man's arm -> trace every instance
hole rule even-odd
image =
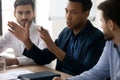
[[[19,60],[18,62],[17,58],[15,58],[5,57],[6,61],[6,66],[17,65],[19,64]]]
[[[42,65],[48,64],[49,63],[55,59],[57,57],[46,48],[42,50],[41,50],[34,44],[33,44],[30,50],[25,49],[23,53],[23,55],[24,55],[34,60],[37,64]]]
[[[40,37],[44,40],[46,44],[48,49],[55,55],[56,55],[57,58],[61,61],[63,61],[65,57],[65,52],[58,47],[53,41],[50,36],[47,30],[41,27],[42,28],[38,28],[38,30],[40,33]]]
[[[19,65],[26,65],[35,64],[35,62],[31,59],[25,56],[20,56],[22,57],[16,57],[19,62]]]
[[[38,64],[42,65],[50,63],[50,62],[56,58],[54,54],[52,54],[49,50],[45,49],[46,50],[41,50],[36,46],[33,44],[29,37],[29,26],[27,23],[25,27],[22,27],[13,22],[8,22],[8,27],[9,25],[10,29],[8,29],[14,36],[23,42],[25,46],[25,51],[24,49],[23,55],[24,55],[32,59]]]

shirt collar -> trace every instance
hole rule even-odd
[[[34,24],[35,26],[34,22],[32,22],[29,28],[29,31],[32,32],[33,32],[35,28]]]
[[[74,37],[77,37],[82,35],[86,32],[89,31],[89,27],[92,26],[92,25],[88,19],[87,22],[84,28],[76,35],[74,35],[73,31],[71,31],[71,34],[75,36]]]
[[[113,44],[114,48],[119,48],[120,50],[120,45],[116,45],[115,43]]]

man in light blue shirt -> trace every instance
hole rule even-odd
[[[101,11],[101,16],[102,26],[105,38],[107,40],[106,44],[104,48],[104,50],[100,59],[96,65],[91,69],[88,71],[86,71],[79,75],[65,80],[103,80],[109,77],[110,75],[111,79],[112,80],[120,80],[120,9],[119,11],[120,7],[120,0],[107,0],[103,2],[98,6],[98,9],[102,10]],[[60,78],[56,78],[56,77],[52,80],[64,80]]]

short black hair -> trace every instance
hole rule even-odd
[[[14,4],[14,6],[15,10],[17,6],[22,5],[27,5],[28,4],[32,6],[33,12],[35,7],[34,4],[35,3],[31,0],[16,0]]]
[[[116,23],[116,24],[120,26],[120,0],[108,0],[106,1],[105,1],[98,5],[98,9],[102,10],[103,14],[103,16],[106,21],[110,19]]]
[[[68,1],[75,2],[80,2],[82,4],[83,10],[84,11],[85,11],[89,10],[89,12],[92,6],[92,4],[91,0],[70,0]]]

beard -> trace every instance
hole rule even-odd
[[[23,27],[25,27],[26,23],[31,24],[32,22],[32,20],[25,19],[17,22]]]
[[[80,24],[76,23],[77,24],[70,22],[66,22],[68,27],[68,28],[72,29],[76,29],[76,30],[80,28],[83,28],[83,26],[85,23],[86,22],[82,21],[80,22],[78,23]]]
[[[113,39],[113,36],[109,34],[104,33],[104,36],[105,40],[109,41]]]

